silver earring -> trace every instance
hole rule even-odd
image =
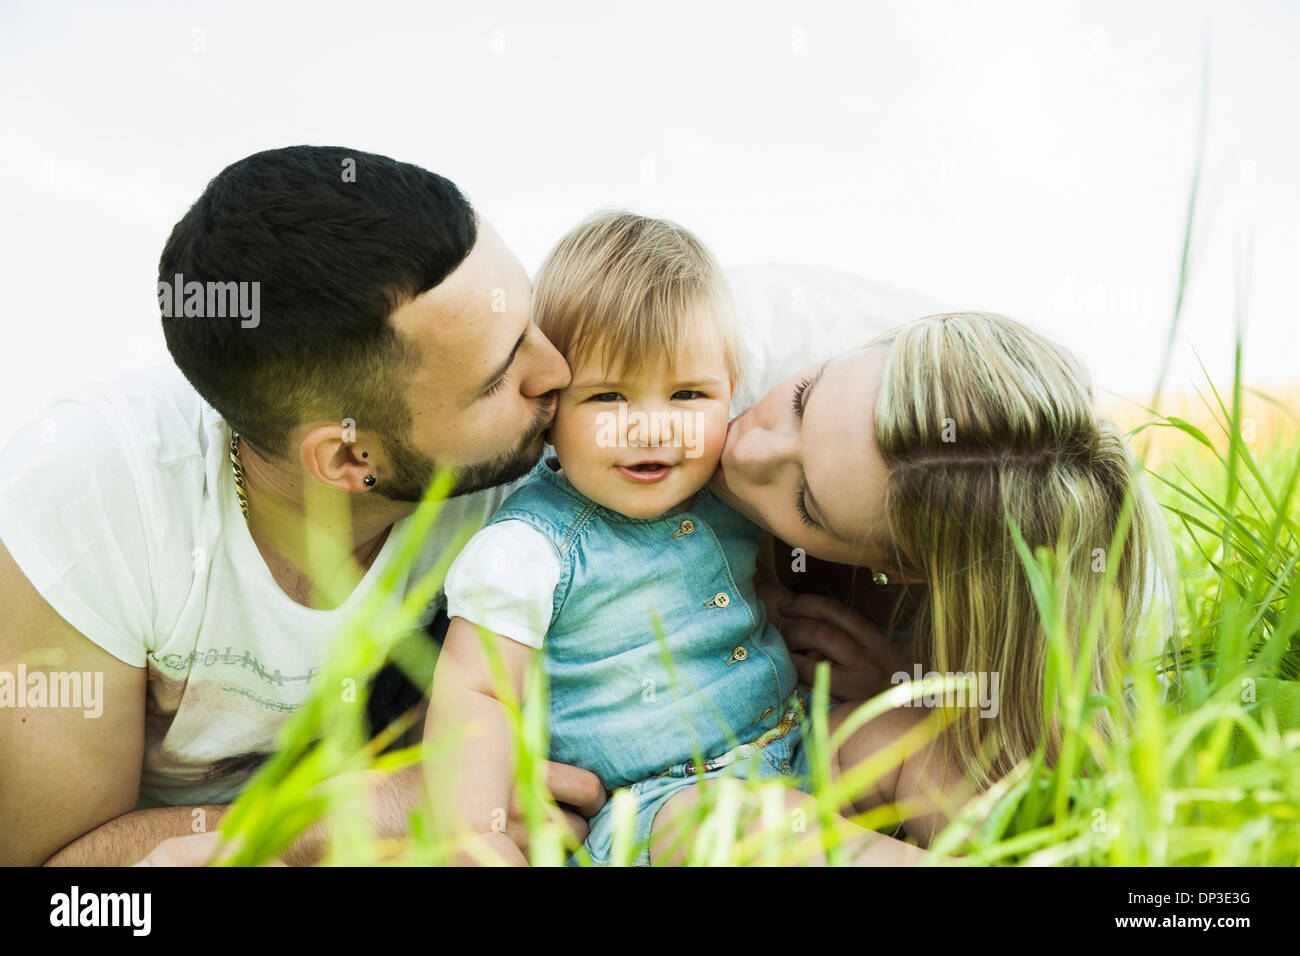
[[[365,485],[368,487],[372,487],[375,485],[376,481],[375,477],[371,474],[365,475],[363,480]]]
[[[872,579],[873,583],[879,586],[883,586],[888,584],[888,576],[883,572],[877,571],[872,574]]]

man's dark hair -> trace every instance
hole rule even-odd
[[[174,228],[159,259],[159,278],[164,332],[173,360],[202,397],[259,452],[281,458],[289,453],[288,433],[302,422],[319,419],[342,422],[346,417],[400,445],[411,421],[403,394],[407,373],[420,362],[415,346],[400,338],[387,320],[397,307],[442,282],[468,256],[476,240],[476,213],[453,182],[421,168],[382,156],[340,147],[295,146],[256,153],[223,169]],[[162,285],[172,286],[178,273],[185,283],[259,283],[257,319],[186,315],[179,301],[165,303]]]

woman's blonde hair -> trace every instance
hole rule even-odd
[[[619,210],[599,210],[560,239],[541,266],[534,280],[533,317],[540,329],[574,368],[589,358],[599,358],[607,375],[617,367],[630,376],[663,359],[674,372],[676,359],[687,347],[718,349],[734,382],[740,381],[744,351],[735,320],[734,303],[724,273],[708,249],[694,234],[676,223]]]
[[[877,441],[890,473],[885,501],[887,552],[901,573],[927,581],[918,593],[912,627],[913,651],[920,664],[939,673],[998,673],[1000,698],[997,716],[982,717],[978,708],[955,709],[946,735],[951,753],[983,787],[1005,774],[1045,742],[1049,765],[1059,756],[1060,726],[1044,696],[1048,653],[1047,633],[1013,537],[1012,521],[1031,551],[1043,546],[1063,556],[1064,636],[1073,662],[1081,656],[1080,635],[1099,598],[1106,607],[1096,651],[1088,665],[1093,693],[1110,692],[1159,589],[1171,595],[1172,552],[1167,528],[1126,443],[1110,421],[1098,415],[1088,374],[1071,354],[1018,322],[988,312],[932,315],[901,326],[871,344],[890,344],[874,413]],[[1110,563],[1114,584],[1104,590],[1106,562]],[[1098,726],[1104,735],[1112,731],[1103,713]],[[1166,621],[1172,626],[1173,602],[1166,602]]]

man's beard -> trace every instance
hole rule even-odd
[[[538,461],[544,446],[541,436],[548,426],[555,399],[553,395],[550,400],[541,405],[531,427],[514,451],[488,461],[459,468],[455,483],[448,497],[456,497],[509,483],[529,472]],[[391,500],[414,503],[422,500],[426,488],[433,479],[437,466],[433,459],[414,449],[403,441],[391,443],[388,449],[391,476],[377,481],[371,492]]]

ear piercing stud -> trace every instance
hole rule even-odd
[[[363,480],[364,484],[368,487],[372,487],[375,485],[376,481],[375,477],[371,474],[366,474]]]
[[[888,576],[883,572],[877,571],[872,574],[872,579],[873,583],[879,586],[883,586],[888,584]]]

